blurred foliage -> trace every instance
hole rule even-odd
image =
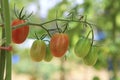
[[[119,11],[120,5],[120,0],[109,0],[111,1],[105,0],[78,0],[82,2],[78,3],[74,3],[78,1],[76,0],[62,0],[53,7],[48,10],[48,14],[45,19],[40,16],[40,3],[39,5],[40,0],[15,0],[10,0],[11,16],[11,20],[15,18],[14,13],[14,4],[16,4],[16,8],[20,9],[22,6],[26,7],[26,9],[33,3],[34,3],[37,10],[36,11],[30,18],[29,20],[30,22],[41,23],[52,19],[59,18],[71,18],[69,14],[69,13],[73,12],[74,14],[74,18],[77,19],[78,19],[82,16],[80,15],[84,16],[83,19],[84,20],[87,15],[87,21],[96,25],[93,27],[95,34],[97,37],[104,36],[103,39],[95,40],[94,43],[98,46],[100,50],[98,54],[98,60],[96,64],[95,63],[94,68],[99,69],[97,70],[104,68],[114,72],[113,73],[115,78],[114,80],[118,80],[117,79],[118,76],[116,75],[120,70],[120,64],[118,64],[120,61],[120,48],[119,50],[120,44],[120,9]],[[48,63],[47,64],[43,62],[41,63],[34,63],[30,60],[29,55],[29,49],[22,50],[18,48],[13,55],[15,54],[19,55],[20,59],[18,63],[14,64],[13,63],[13,68],[16,69],[17,72],[23,72],[32,74],[37,73],[41,74],[42,75],[46,75],[44,80],[49,80],[48,77],[58,70],[59,70],[60,65],[57,65],[56,67],[56,63],[52,62]],[[87,28],[82,26],[85,24],[81,23],[71,23],[70,22],[69,27],[67,32],[70,38],[70,45],[69,49],[67,53],[67,60],[74,61],[78,64],[82,64],[81,59],[79,59],[72,53],[74,53],[73,50],[75,44],[79,38],[86,35],[88,30],[87,29]],[[35,39],[34,33],[36,33],[39,35],[40,35],[47,32],[44,31],[40,28],[36,26],[32,26],[30,30],[29,38],[31,38]],[[49,28],[53,28],[57,25],[54,24],[56,23],[54,22],[50,24],[46,24],[45,27]],[[62,22],[58,22],[59,26],[61,26],[66,22],[60,23]],[[98,35],[99,32],[103,32],[102,34]],[[94,78],[94,80],[99,80],[98,78]],[[27,12],[33,12],[31,11],[27,10],[29,11]],[[36,69],[39,67],[39,70]],[[49,3],[45,3],[48,4],[49,6]],[[1,28],[0,31],[1,32]]]

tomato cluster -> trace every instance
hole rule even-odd
[[[87,38],[80,38],[76,44],[74,50],[75,55],[81,58],[82,58],[84,63],[90,66],[94,65],[96,63],[97,59],[98,48],[92,45],[91,44],[91,40],[86,37]]]
[[[68,35],[64,33],[67,27],[67,25],[64,30],[64,31],[57,33],[53,34],[53,35],[50,40],[49,45],[46,45],[44,41],[41,39],[39,39],[36,35],[37,39],[37,40],[34,41],[30,50],[30,55],[33,61],[39,62],[43,60],[47,61],[48,62],[52,60],[53,56],[57,57],[61,57],[64,56],[64,55],[66,52],[68,48],[69,42]],[[22,13],[24,8],[23,7],[18,15],[16,14],[17,19],[13,20],[11,25],[13,30],[12,31],[12,41],[17,44],[19,44],[23,43],[26,39],[29,33],[29,25],[22,26],[17,28],[14,26],[16,26],[26,23],[26,18],[28,18],[28,16],[26,17],[25,13],[23,16]],[[58,27],[57,25],[57,28],[59,31]]]
[[[46,45],[45,41],[41,40],[43,39],[38,39],[34,41],[30,50],[30,55],[32,60],[36,62],[39,62],[43,60],[48,62],[52,60],[53,56],[56,57],[63,57],[67,51],[69,46],[69,40],[68,35],[64,33],[66,31],[68,24],[67,22],[65,29],[63,31],[59,28],[58,27],[57,22],[56,24],[57,28],[59,32],[60,33],[54,33],[50,39],[49,43],[50,44]],[[80,38],[76,44],[74,48],[74,51],[75,55],[83,59],[84,63],[88,65],[94,65],[96,63],[97,59],[97,52],[98,52],[97,48],[92,45],[93,44],[91,40],[89,39],[88,38],[89,35],[91,31],[90,31],[88,35],[87,36],[87,37]],[[12,31],[12,41],[17,44],[19,44],[23,43],[26,39],[29,33],[29,25],[26,25],[19,28],[17,28],[13,30]],[[21,10],[18,18],[12,21],[12,28],[14,28],[14,26],[21,25],[19,24],[24,24],[26,21],[24,17],[25,17],[25,15],[21,16],[23,9],[23,7]],[[46,30],[45,27],[44,29]]]
[[[49,45],[47,46],[44,41],[40,40],[36,40],[34,41],[30,50],[30,55],[33,61],[39,62],[39,61],[43,60],[48,62],[52,60],[53,56],[56,57],[60,57],[64,56],[68,48],[69,43],[68,36],[67,34],[63,33],[55,33],[51,38]]]
[[[33,61],[38,62],[42,61],[43,60],[48,62],[52,60],[53,56],[56,57],[60,57],[64,56],[66,52],[68,49],[69,43],[69,39],[67,34],[63,33],[57,33],[53,34],[51,38],[48,47],[43,40],[36,40],[34,41],[30,50],[30,55]],[[74,48],[74,51],[75,55],[81,58],[82,58],[85,63],[85,64],[90,65],[94,65],[96,63],[97,59],[97,52],[96,47],[95,49],[92,45],[91,47],[91,40],[86,37],[87,38],[80,38],[76,44]],[[23,26],[19,28],[13,30],[12,33],[12,41],[17,44],[19,44],[25,41],[28,35],[29,31],[29,26],[27,25],[25,26]],[[22,24],[26,22],[25,20],[15,19],[14,21],[13,19],[12,25],[13,27],[17,25]]]

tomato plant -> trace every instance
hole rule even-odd
[[[32,45],[32,46],[30,50],[30,55],[33,61],[38,62],[44,59],[46,52],[46,45],[44,41],[40,40],[35,40]]]
[[[66,52],[68,48],[69,43],[69,39],[67,34],[63,33],[55,33],[51,38],[50,42],[50,46],[51,54],[52,52],[53,56],[58,57],[62,57]]]
[[[90,49],[91,45],[91,43],[89,39],[85,38],[80,38],[77,42],[74,49],[74,52],[76,56],[83,58],[87,55]]]
[[[87,56],[86,55],[83,59],[83,61],[86,65],[90,65],[91,66],[95,64],[97,60],[98,57],[97,52],[98,54],[98,49],[96,47],[92,47],[90,51]]]
[[[17,44],[19,44],[25,41],[29,33],[29,26],[27,25],[25,26],[23,26],[14,30],[12,30],[12,41]],[[12,21],[12,27],[18,25],[22,24],[26,22],[25,20],[16,19]]]

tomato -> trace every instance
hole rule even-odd
[[[53,34],[53,36],[51,38],[50,43],[50,47],[51,53],[54,55],[52,56],[58,57],[62,57],[66,52],[68,48],[69,44],[69,39],[67,34],[63,33],[57,33]]]
[[[91,43],[89,39],[85,38],[80,38],[75,45],[74,52],[76,56],[83,58],[87,55],[90,49],[91,45]]]
[[[47,49],[46,52],[46,54],[44,58],[44,61],[49,62],[52,60],[53,56],[50,51],[50,49],[49,44],[46,49]]]
[[[39,62],[44,59],[46,52],[46,45],[44,41],[40,40],[35,40],[32,45],[30,51],[30,55],[33,61],[38,62]]]
[[[83,60],[86,65],[93,66],[96,62],[98,58],[97,52],[98,54],[98,49],[96,47],[92,47],[91,51],[88,53],[88,55],[83,58]]]
[[[25,41],[29,33],[29,26],[27,25],[22,27],[21,27],[14,30],[12,30],[12,41],[17,44],[19,44]],[[25,20],[16,19],[12,21],[12,27],[18,25],[25,23]]]

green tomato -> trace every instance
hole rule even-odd
[[[46,54],[44,58],[44,61],[49,62],[52,60],[53,56],[50,51],[50,46],[48,45],[47,47]]]
[[[98,58],[98,53],[97,55],[98,51],[98,48],[94,47],[92,47],[90,53],[89,51],[88,55],[83,58],[83,61],[86,65],[93,66],[96,62]]]
[[[80,38],[77,42],[74,49],[74,52],[76,56],[83,58],[87,55],[90,49],[91,45],[91,43],[89,39],[85,38]]]
[[[44,41],[40,40],[35,40],[32,45],[32,46],[30,50],[30,55],[32,60],[36,62],[39,62],[44,59],[46,52],[46,45]]]

